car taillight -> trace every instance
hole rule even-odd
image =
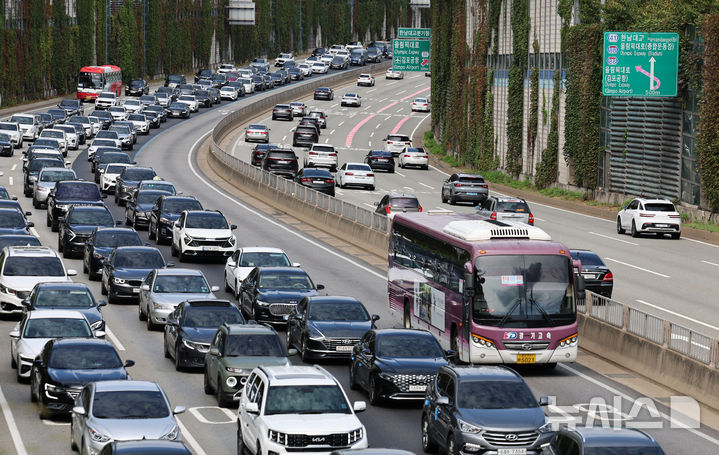
[[[488,185],[486,184],[482,184],[481,187],[484,188],[488,188]]]
[[[391,207],[388,205],[386,208],[386,213],[389,214],[391,213]]]
[[[373,173],[369,173],[365,175],[368,177],[374,177],[374,174]]]
[[[428,159],[428,155],[423,155],[422,158],[427,159]]]
[[[422,207],[420,204],[418,207],[418,211],[421,212],[423,211]]]
[[[345,175],[352,176],[355,174],[352,172],[346,172]]]
[[[311,156],[316,156],[317,154],[317,152],[311,151],[308,154]]]
[[[326,179],[326,183],[334,184],[334,180],[332,179]]]
[[[408,154],[404,154],[405,159],[406,158],[409,158],[411,156]]]
[[[533,214],[530,213],[528,217],[528,224],[533,225],[534,225],[534,219]]]
[[[302,177],[301,182],[312,182],[312,179],[308,178],[303,178]]]
[[[612,272],[607,272],[603,279],[603,281],[613,281],[613,276]]]
[[[677,219],[681,218],[681,215],[669,215],[669,218]]]
[[[395,143],[392,141],[387,141],[387,144],[392,145]]]
[[[495,220],[496,222],[497,218],[497,212],[492,212],[491,216],[490,214],[490,219]]]
[[[652,217],[656,216],[654,214],[644,213],[639,213],[640,217]]]
[[[336,157],[338,156],[337,153],[329,153],[329,156],[332,157]]]
[[[457,187],[461,187],[464,186],[460,183],[455,183],[454,186]]]

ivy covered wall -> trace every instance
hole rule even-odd
[[[5,11],[6,1],[0,2],[0,90],[4,106],[74,92],[76,74],[81,66],[110,63],[121,66],[125,80],[137,77],[153,77],[176,72],[187,72],[221,61],[245,62],[259,55],[273,56],[282,51],[300,52],[322,45],[345,43],[354,39],[388,39],[393,37],[397,27],[408,26],[409,15],[408,0],[256,0],[256,24],[252,26],[230,26],[226,20],[228,0],[112,0],[110,12],[106,11],[106,0],[75,0],[76,16],[68,17],[66,0],[18,0],[17,11]]]

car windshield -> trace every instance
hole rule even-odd
[[[162,205],[162,211],[166,213],[180,213],[185,210],[202,210],[202,206],[200,202],[196,200],[192,199],[184,199],[180,200],[176,199],[170,199],[164,201]]]
[[[60,184],[56,191],[56,200],[74,200],[97,201],[102,198],[98,188],[94,183],[87,184],[83,183],[79,183],[77,184]]]
[[[350,414],[351,410],[339,386],[335,385],[295,385],[291,386],[278,386],[268,388],[264,415],[287,414]]]
[[[24,338],[50,338],[73,337],[92,337],[93,335],[89,325],[84,318],[41,318],[29,319],[25,327]]]
[[[9,194],[6,188],[4,187],[0,187],[0,199],[7,200],[11,199]]]
[[[76,210],[72,210],[68,218],[68,224],[73,225],[85,225],[106,226],[110,226],[114,225],[114,220],[111,214],[106,210]]]
[[[148,180],[154,178],[156,175],[155,171],[151,169],[131,168],[126,168],[122,175],[123,180],[128,181],[135,181]]]
[[[408,136],[400,135],[389,135],[387,139],[389,141],[409,142],[410,140]]]
[[[110,131],[117,132],[115,133],[129,135],[131,132],[128,126],[120,125],[115,125],[110,127]]]
[[[369,321],[370,317],[363,305],[359,303],[354,303],[340,302],[336,303],[332,302],[312,302],[309,307],[308,314],[308,319],[314,321]]]
[[[225,350],[224,355],[229,357],[242,356],[255,356],[282,357],[286,356],[283,346],[278,335],[274,334],[250,334],[246,335],[241,335],[229,336],[226,341]]]
[[[105,139],[99,138],[101,139],[95,139],[92,144],[94,146],[100,147],[98,146],[114,147],[116,146],[116,142],[114,140],[110,139]]]
[[[115,255],[113,264],[117,268],[155,269],[158,268],[163,268],[165,265],[164,260],[160,252],[156,250],[138,250],[122,251],[118,250]]]
[[[520,213],[530,213],[528,205],[523,201],[500,201],[497,205],[497,211],[501,212]]]
[[[186,309],[183,322],[183,327],[208,328],[215,328],[225,323],[232,324],[242,324],[244,321],[237,307],[204,307],[190,308]]]
[[[169,83],[170,82],[175,83],[180,83],[182,82],[183,76],[181,75],[169,75],[167,79]]]
[[[57,369],[78,370],[113,369],[121,368],[123,364],[115,349],[111,345],[93,344],[89,343],[78,348],[78,346],[55,346],[52,351],[48,364],[49,368]]]
[[[66,108],[74,109],[78,107],[78,101],[74,100],[62,100],[60,104],[61,107]]]
[[[664,455],[664,453],[659,447],[629,447],[614,446],[610,447],[585,447],[583,453],[586,455]]]
[[[5,261],[3,276],[41,276],[64,277],[65,273],[62,263],[59,258],[55,257],[14,256],[9,256]]]
[[[200,212],[201,213],[192,213],[188,214],[185,224],[185,228],[196,229],[228,229],[229,227],[227,221],[224,216],[218,213],[208,212],[204,213]]]
[[[334,146],[330,146],[320,145],[315,144],[312,149],[312,151],[316,151],[320,152],[331,153],[335,152]]]
[[[439,343],[431,335],[417,334],[396,334],[394,335],[383,335],[377,337],[377,356],[393,358],[437,358],[445,356]]]
[[[308,276],[304,274],[298,273],[272,272],[267,272],[260,274],[258,287],[261,289],[289,289],[308,290],[313,289],[313,285]]]
[[[54,149],[59,149],[60,146],[58,141],[54,139],[45,138],[45,139],[38,138],[34,143],[33,145],[38,146],[48,146]],[[1,135],[6,137],[8,136],[6,135]]]
[[[30,117],[23,116],[17,115],[13,115],[10,120],[11,122],[15,122],[21,124],[32,124],[34,123],[32,118]]]
[[[519,409],[534,408],[538,407],[538,402],[525,383],[513,380],[483,380],[473,381],[461,381],[457,393],[457,407],[469,409]]]
[[[27,167],[30,172],[37,171],[41,170],[42,168],[49,167],[64,167],[64,163],[60,160],[35,159],[34,159],[29,162]]]
[[[37,308],[52,307],[77,308],[90,308],[94,306],[94,301],[89,290],[49,289],[51,290],[41,290],[37,292],[34,301],[33,306]]]
[[[669,203],[645,203],[643,208],[647,211],[664,212],[675,212],[676,210],[673,204]]]
[[[185,110],[186,106],[186,104],[178,102],[174,102],[170,104],[169,108],[173,110]]]
[[[135,231],[125,230],[120,231],[116,230],[109,230],[107,231],[98,231],[95,235],[94,245],[97,247],[103,247],[114,248],[122,246],[138,246],[143,244],[138,234]]]
[[[146,121],[146,118],[144,114],[131,114],[130,116],[129,114],[128,120],[133,121]]]
[[[161,392],[157,391],[125,390],[127,391],[117,391],[97,392],[94,394],[92,414],[96,419],[151,419],[164,418],[170,416],[170,411],[164,397]]]
[[[0,214],[0,228],[18,228],[26,226],[24,217],[19,211],[9,210],[3,210]]]
[[[476,184],[484,183],[484,179],[482,177],[472,176],[460,176],[458,179],[459,182],[473,183]]]
[[[241,267],[278,267],[291,266],[290,262],[285,253],[275,252],[246,252],[241,255],[238,266]]]
[[[93,145],[115,146],[116,144],[115,140],[120,138],[119,137],[116,131],[108,130],[103,131],[99,131],[97,135],[95,140],[93,141]]]
[[[63,132],[59,131],[44,130],[41,134],[43,137],[58,138],[63,138]]]
[[[265,130],[268,128],[264,125],[260,124],[250,124],[248,128],[248,129],[255,130]]]
[[[159,275],[154,282],[153,292],[158,293],[209,293],[210,289],[204,277],[197,275]]]

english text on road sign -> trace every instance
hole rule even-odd
[[[430,40],[406,39],[393,39],[393,69],[400,71],[429,71],[430,67]]]

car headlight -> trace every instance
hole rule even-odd
[[[124,279],[114,277],[113,280],[114,283],[117,284],[125,284],[126,282],[126,280]]]
[[[94,251],[93,256],[96,259],[103,259],[103,255],[99,253],[95,252]]]
[[[28,181],[31,182],[36,182],[37,180],[37,176],[31,175],[29,176],[28,177]]]
[[[15,294],[15,290],[11,288],[9,288],[5,286],[0,284],[0,292],[8,294]]]
[[[233,234],[228,240],[229,245],[234,246],[236,242],[236,238]]]
[[[539,427],[537,430],[540,433],[548,433],[553,431],[552,425],[551,421],[547,419],[545,424]]]
[[[88,426],[88,432],[92,441],[100,443],[102,443],[110,441],[111,439],[109,436],[105,435],[98,431]]]
[[[58,399],[57,394],[63,392],[64,392],[64,388],[47,383],[45,385],[44,383],[45,396],[50,399]]]
[[[391,374],[383,372],[380,372],[378,376],[382,379],[386,381],[393,382],[394,378],[395,377]]]
[[[270,305],[270,303],[269,302],[265,302],[260,300],[257,300],[256,302],[258,306],[266,307]]]
[[[248,375],[251,373],[251,369],[244,369],[240,368],[226,367],[226,371],[232,373],[237,374]]]
[[[180,430],[178,426],[174,425],[170,432],[169,432],[161,437],[160,439],[167,440],[176,440],[180,435]]]
[[[172,220],[171,220],[168,218],[164,217],[160,217],[159,222],[165,224],[172,224]]]
[[[74,232],[72,230],[68,230],[67,232],[68,236],[68,241],[72,241],[76,236]]]
[[[348,444],[352,444],[362,439],[364,435],[364,430],[363,428],[359,428],[357,429],[352,431],[348,433]]]
[[[310,334],[309,339],[315,341],[321,341],[325,339],[324,335],[320,331],[313,327],[311,328],[310,329]]]
[[[275,431],[270,429],[269,431],[268,429],[268,439],[273,442],[283,445],[287,445],[288,443],[288,435],[285,433]]]
[[[475,334],[471,334],[471,338],[474,345],[491,349],[496,349],[495,345],[493,341]]]
[[[187,234],[185,234],[183,238],[184,242],[189,245],[193,240],[192,237]]]
[[[560,340],[559,345],[560,348],[572,347],[576,346],[578,341],[578,337],[576,333]]]
[[[183,339],[183,343],[187,348],[201,352],[208,352],[209,350],[209,346],[204,344],[198,343]]]
[[[456,419],[459,425],[460,431],[464,433],[470,433],[474,434],[478,433],[482,430],[481,428],[464,421],[460,419]]]
[[[158,310],[162,310],[173,309],[174,307],[174,305],[170,304],[165,304],[161,303],[153,302],[153,309]]]
[[[69,205],[63,204],[59,204],[55,206],[55,208],[61,211],[66,211],[69,209]]]

